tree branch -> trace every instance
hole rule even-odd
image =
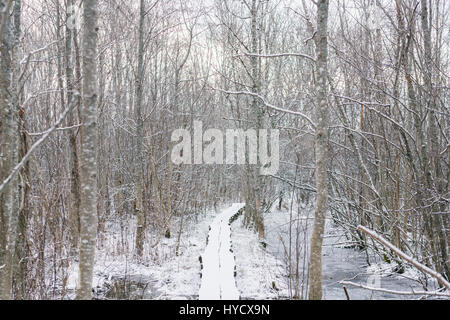
[[[262,101],[265,106],[276,111],[289,114],[300,116],[308,121],[314,129],[316,125],[312,120],[312,119],[302,113],[290,110],[277,107],[267,102],[266,102],[265,98],[260,95],[259,94],[247,91],[230,91],[219,89],[213,89],[219,91],[226,94],[241,95],[249,95],[255,97],[256,97]]]
[[[313,62],[316,62],[315,58],[306,54],[298,53],[289,53],[269,54],[264,54],[248,53],[245,53],[241,54],[232,56],[235,57],[247,56],[251,57],[270,58],[289,57],[299,57],[307,59]]]
[[[347,281],[340,281],[339,283],[343,285],[349,285],[357,287],[364,289],[392,294],[401,295],[430,295],[437,296],[450,297],[450,294],[438,292],[439,291],[414,291],[413,288],[411,292],[406,291],[398,291],[380,288],[377,288],[371,287],[356,283]]]
[[[14,177],[25,164],[31,156],[42,143],[49,137],[51,133],[55,131],[59,125],[63,122],[65,118],[68,114],[73,108],[76,104],[79,94],[77,93],[73,95],[72,100],[70,104],[57,121],[51,128],[47,130],[41,138],[33,144],[27,153],[22,159],[14,168],[8,177],[4,180],[0,186],[0,194],[4,189],[11,181]]]
[[[444,286],[450,291],[450,283],[439,273],[435,271],[420,263],[410,256],[409,256],[396,247],[374,231],[371,230],[363,226],[359,225],[357,229],[365,233],[375,240],[379,242],[379,243],[393,251],[396,255],[403,259],[423,272],[431,276],[440,282]]]

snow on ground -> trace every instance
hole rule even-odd
[[[199,300],[238,300],[239,296],[234,277],[234,273],[235,263],[233,254],[231,250],[231,245],[229,219],[235,214],[245,205],[241,203],[233,205],[225,210],[216,217],[210,226],[210,231],[208,237],[208,244],[202,256],[202,261],[203,265],[201,285],[199,295]]]
[[[224,276],[214,277],[214,270],[211,276],[219,280],[222,287],[222,297],[228,299],[275,299],[286,297],[287,293],[283,262],[278,260],[261,245],[255,232],[243,227],[242,216],[231,225],[231,230],[228,224],[229,218],[239,210],[241,205],[231,207],[227,206],[199,215],[198,220],[186,221],[180,244],[179,255],[175,256],[176,240],[176,232],[170,240],[163,237],[155,247],[151,248],[150,244],[156,242],[156,235],[148,235],[148,242],[145,247],[144,259],[139,263],[131,256],[134,248],[134,226],[132,222],[124,229],[125,240],[121,239],[119,231],[113,228],[111,234],[106,236],[102,248],[97,250],[94,271],[94,279],[95,297],[101,299],[198,299],[201,285],[199,256],[203,256],[204,269],[202,277],[207,278],[208,252],[218,252],[221,242],[221,257],[222,267],[227,270]],[[70,293],[66,298],[74,298],[79,266],[73,262],[70,267],[67,288]],[[124,292],[109,294],[105,292],[111,289],[118,280],[122,283],[132,282],[136,284],[120,289]],[[206,242],[210,225],[209,245],[207,250]],[[179,221],[174,220],[173,231],[175,231]],[[217,233],[215,226],[221,226],[220,232]],[[213,237],[220,237],[220,241],[214,242]],[[235,261],[237,274],[234,279]],[[231,243],[226,241],[231,237]],[[126,246],[120,246],[124,241]],[[213,269],[215,264],[211,263]]]
[[[161,262],[159,266],[154,266],[154,276],[158,281],[155,287],[162,293],[156,298],[161,299],[197,299],[200,286],[200,265],[199,258],[206,248],[206,240],[209,229],[209,226],[218,213],[212,211],[207,214],[199,217],[198,222],[193,221],[187,226],[183,234],[179,252],[179,256],[172,256]],[[162,246],[171,245],[166,242]]]
[[[124,230],[125,240],[121,239],[117,228],[111,228],[111,234],[106,235],[103,247],[97,250],[95,263],[93,284],[96,292],[95,297],[102,299],[111,297],[105,296],[105,291],[113,285],[115,280],[124,279],[125,284],[128,279],[141,284],[137,287],[127,288],[132,294],[132,298],[139,299],[197,299],[200,286],[200,269],[199,256],[204,252],[209,226],[216,216],[216,212],[212,210],[204,214],[199,214],[198,220],[189,220],[185,221],[180,243],[179,256],[175,255],[177,240],[178,220],[174,219],[172,224],[173,234],[169,239],[163,237],[157,242],[159,236],[154,234],[148,234],[144,250],[144,257],[140,263],[131,256],[134,249],[134,224],[133,220]],[[74,298],[76,285],[78,277],[78,263],[72,263],[69,269],[69,276],[67,289],[70,293],[66,298]],[[130,297],[113,295],[112,299],[127,299]]]
[[[172,239],[163,238],[158,242],[159,235],[148,233],[144,250],[144,257],[139,263],[132,255],[134,248],[135,221],[131,218],[129,223],[121,228],[108,226],[105,230],[110,230],[101,241],[97,251],[93,282],[95,294],[93,298],[104,299],[198,299],[201,285],[199,256],[203,256],[205,261],[216,259],[207,252],[219,252],[220,241],[211,241],[215,236],[224,243],[220,261],[229,263],[221,267],[233,270],[235,261],[237,274],[235,280],[231,271],[227,271],[227,278],[219,276],[223,280],[219,286],[231,285],[227,292],[232,292],[228,299],[232,299],[239,295],[241,299],[285,299],[293,296],[293,277],[288,277],[288,265],[289,239],[291,234],[291,255],[299,258],[298,270],[300,278],[300,297],[305,297],[307,285],[307,256],[313,216],[313,206],[294,207],[293,212],[273,210],[264,216],[266,249],[262,246],[256,233],[243,227],[243,215],[231,224],[231,242],[233,253],[229,252],[229,242],[225,241],[229,236],[230,229],[227,223],[225,228],[221,229],[229,215],[235,214],[239,208],[226,211],[231,206],[224,206],[216,211],[212,210],[203,214],[199,214],[196,220],[187,216],[180,243],[179,256],[175,255],[179,222],[174,218],[172,226]],[[365,252],[345,247],[347,240],[342,229],[327,220],[323,251],[323,279],[324,299],[346,299],[341,280],[347,280],[369,286],[378,285],[382,288],[399,291],[423,290],[418,278],[423,278],[423,274],[412,268],[406,268],[404,275],[393,272],[394,264],[387,264],[379,258],[371,255],[369,266]],[[348,287],[351,300],[370,299],[417,299],[417,296],[399,296],[386,293],[374,292],[359,288]],[[60,291],[65,292],[64,299],[74,299],[78,275],[78,263],[72,262],[67,270],[68,276],[66,287]],[[213,263],[205,263],[213,268],[209,271],[204,270],[204,277],[214,278],[220,273]],[[210,226],[213,231],[209,241],[210,245],[207,250],[206,241]],[[217,215],[225,209],[227,217]],[[290,219],[294,222],[289,231]],[[232,289],[236,282],[237,293]],[[433,290],[433,283],[429,289]]]
[[[284,265],[263,247],[254,231],[246,229],[243,225],[243,215],[232,224],[232,233],[231,235],[236,262],[237,270],[236,283],[242,299],[258,299],[262,300],[275,299],[287,296],[286,279],[284,275]]]

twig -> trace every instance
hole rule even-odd
[[[346,286],[343,286],[343,287],[347,300],[350,300],[350,297],[347,289]]]

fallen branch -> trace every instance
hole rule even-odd
[[[440,283],[448,289],[446,290],[450,290],[450,283],[439,273],[435,271],[420,263],[410,256],[409,256],[403,252],[398,248],[386,240],[381,236],[375,232],[363,226],[359,225],[357,229],[365,233],[378,242],[384,246],[392,250],[395,254],[420,270],[436,279]]]
[[[450,297],[450,294],[436,291],[414,291],[414,289],[411,290],[413,291],[398,291],[380,288],[376,288],[367,286],[360,284],[348,281],[340,281],[339,283],[343,285],[350,285],[356,287],[373,291],[383,292],[386,293],[398,295],[418,295],[437,296]]]

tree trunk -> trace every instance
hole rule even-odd
[[[83,73],[83,100],[82,119],[83,127],[81,133],[82,140],[80,157],[81,165],[80,222],[80,248],[79,271],[79,281],[77,291],[77,299],[87,300],[92,298],[92,281],[95,255],[97,231],[97,156],[96,152],[97,148],[97,137],[98,133],[97,128],[97,77],[96,54],[98,26],[97,25],[97,1],[93,0],[85,0],[83,12],[84,25],[83,40],[83,61],[82,65]]]
[[[0,104],[2,108],[2,176],[4,180],[11,172],[18,161],[18,122],[16,105],[18,91],[11,82],[11,78],[13,73],[13,67],[14,47],[12,29],[10,18],[10,11],[13,1],[9,1],[7,5],[2,0],[1,5],[2,11],[0,41],[1,62],[0,83]],[[15,248],[17,237],[18,215],[18,179],[16,175],[4,190],[2,194],[0,213],[2,225],[0,247],[0,264],[3,268],[0,271],[0,299],[8,300],[13,297],[12,286]],[[20,16],[20,2],[16,1],[14,7],[14,18],[17,23],[17,16]]]
[[[72,249],[78,248],[78,243],[80,228],[80,181],[79,164],[77,138],[77,133],[78,129],[69,129],[70,154],[69,158],[70,164],[70,195],[69,214],[72,244]],[[74,85],[72,61],[72,29],[66,25],[65,54],[66,88],[67,88],[67,105],[71,103],[73,95]],[[71,126],[75,125],[74,120],[74,112],[70,112],[68,115],[68,125]],[[73,4],[73,0],[67,0],[66,5],[69,9]],[[66,13],[66,18],[69,19],[69,12]]]
[[[316,186],[317,190],[315,216],[310,248],[309,277],[309,300],[322,300],[322,246],[328,197],[327,175],[328,141],[328,115],[327,88],[328,70],[327,63],[328,49],[327,47],[328,41],[327,37],[329,0],[320,0],[318,3],[316,45],[316,70],[317,74],[316,95],[316,110],[317,120],[315,144],[316,148]]]
[[[439,141],[439,136],[436,121],[436,113],[437,107],[435,91],[433,83],[433,61],[431,37],[431,29],[429,23],[429,12],[427,0],[421,0],[421,19],[422,23],[425,61],[424,75],[426,95],[426,103],[429,112],[428,116],[429,124],[429,144],[431,147],[431,156],[430,163],[433,171],[426,174],[431,178],[428,182],[434,181],[434,186],[430,184],[430,188],[436,188],[440,195],[445,193],[445,179],[441,167],[441,159]],[[447,278],[450,278],[450,266],[447,260],[448,240],[447,234],[442,216],[446,206],[438,202],[438,203],[432,206],[433,213],[431,218],[425,217],[429,219],[433,229],[431,237],[435,238],[433,241],[436,247],[435,254],[436,267],[438,271],[445,274]]]
[[[258,234],[259,238],[264,238],[264,226],[261,203],[262,199],[262,179],[260,178],[258,165],[248,163],[249,159],[247,157],[246,162],[247,194],[245,221],[247,225],[252,224]],[[258,54],[260,46],[258,40],[261,30],[259,30],[258,15],[258,10],[260,3],[256,0],[252,0],[250,11],[251,19],[251,49],[253,54]],[[253,56],[250,58],[251,70],[252,92],[259,95],[261,86],[260,57]],[[252,97],[251,118],[257,132],[263,128],[263,109],[260,104],[257,97]]]
[[[136,235],[136,255],[141,258],[143,254],[144,234],[145,220],[143,208],[143,186],[144,168],[142,151],[143,141],[143,129],[142,106],[142,96],[143,90],[142,86],[143,80],[143,71],[144,41],[143,37],[144,29],[145,7],[144,0],[140,0],[139,36],[138,53],[138,64],[136,84],[136,106],[137,126],[136,130],[137,140],[137,160],[136,183],[136,214],[137,218]]]

